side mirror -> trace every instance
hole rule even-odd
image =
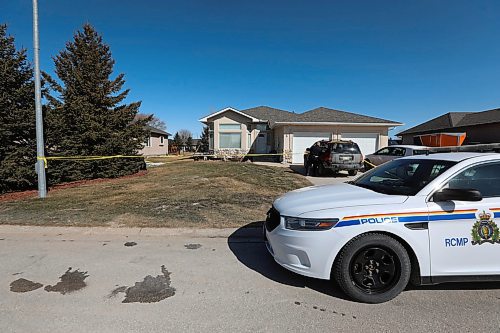
[[[310,152],[310,148],[306,148],[306,152]]]
[[[433,199],[435,202],[452,201],[454,200],[459,201],[481,201],[482,197],[481,193],[477,190],[473,189],[457,189],[445,188],[433,194]]]

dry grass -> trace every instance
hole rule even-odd
[[[102,226],[169,227],[237,227],[263,219],[273,200],[283,193],[301,187],[311,185],[306,179],[285,168],[260,166],[249,163],[197,162],[190,160],[173,160],[160,167],[153,168],[144,176],[90,183],[71,188],[64,188],[49,192],[49,197],[43,200],[35,198],[26,198],[10,202],[0,202],[0,224],[83,226]]]

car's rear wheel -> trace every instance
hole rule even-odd
[[[373,233],[359,235],[354,238],[341,250],[335,264],[334,271],[334,276],[337,282],[344,292],[351,298],[359,302],[372,303],[380,303],[388,301],[395,297],[404,290],[408,283],[411,273],[411,264],[409,256],[406,250],[398,241],[391,237],[383,234]]]
[[[318,163],[317,170],[317,176],[318,176],[322,177],[326,175],[326,168],[324,167],[323,163],[319,162],[321,163]]]
[[[349,177],[350,176],[355,176],[357,174],[357,170],[348,170]]]
[[[364,170],[367,171],[373,168],[372,163],[368,160],[364,160],[366,161],[363,161],[364,166]]]

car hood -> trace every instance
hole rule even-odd
[[[340,184],[306,187],[289,192],[274,201],[274,207],[279,211],[281,215],[290,216],[299,216],[302,214],[314,211],[338,208],[359,206],[376,205],[399,204],[404,202],[408,197],[406,196],[381,194],[367,189],[345,183]]]

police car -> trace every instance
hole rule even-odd
[[[407,157],[391,161],[369,171],[354,181],[332,185],[307,187],[290,192],[277,199],[268,213],[264,229],[267,248],[277,263],[298,274],[321,279],[334,279],[346,294],[356,301],[371,303],[380,303],[390,300],[403,291],[409,282],[419,285],[449,282],[500,281],[500,154],[491,153],[447,153]]]

